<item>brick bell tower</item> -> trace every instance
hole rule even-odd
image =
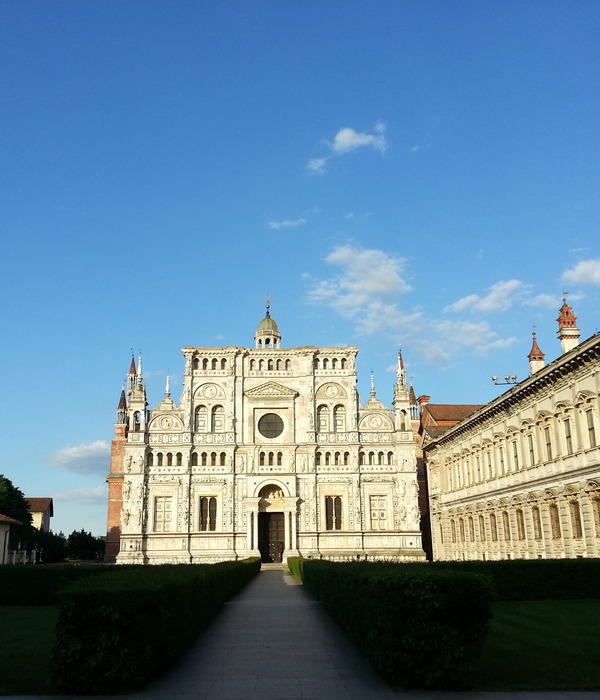
[[[117,415],[115,425],[115,434],[111,444],[110,471],[107,478],[108,494],[107,533],[105,552],[105,561],[114,563],[120,550],[121,524],[121,514],[123,506],[123,487],[125,467],[125,455],[129,431],[140,431],[140,424],[145,424],[145,391],[142,383],[141,368],[141,356],[137,368],[133,356],[127,378],[127,396],[124,388],[122,389],[117,410]],[[143,415],[139,409],[143,403]]]

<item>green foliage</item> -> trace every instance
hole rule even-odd
[[[33,547],[37,550],[38,559],[38,563],[59,563],[64,561],[67,551],[67,545],[65,536],[62,532],[57,535],[51,532],[39,531],[35,530],[32,536]]]
[[[600,559],[582,558],[580,559],[557,559],[454,562],[441,562],[425,565],[441,571],[447,570],[462,571],[486,575],[491,579],[496,599],[505,601],[514,600],[559,600],[597,598],[600,590]]]
[[[23,526],[15,526],[11,527],[11,547],[14,547],[20,541],[26,539],[32,530],[32,517],[29,511],[29,505],[22,491],[17,487],[13,485],[12,481],[3,475],[0,475],[0,513],[21,522]]]
[[[142,686],[169,666],[195,639],[199,632],[218,611],[224,602],[245,585],[260,569],[260,559],[210,565],[172,565],[118,568],[105,575],[83,580],[65,589],[61,596],[59,619],[53,654],[53,689],[63,693],[112,693],[128,691]]]
[[[102,560],[104,555],[105,540],[102,538],[95,537],[89,532],[82,530],[78,531],[74,531],[67,537],[67,555],[70,560]]]
[[[84,566],[70,564],[47,566],[42,565],[30,566],[0,566],[0,605],[52,605],[57,603],[59,591],[69,584],[91,576],[95,576],[110,571],[113,567],[106,565],[90,565]]]
[[[310,560],[294,561],[290,568],[300,576],[307,587],[324,605],[336,620],[388,681],[398,686],[453,689],[468,687],[471,682],[474,664],[487,631],[492,594],[486,578],[469,573],[450,571],[436,571],[429,567],[380,563],[338,563]]]

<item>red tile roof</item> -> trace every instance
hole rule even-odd
[[[11,525],[23,525],[23,523],[6,515],[0,514],[0,523],[5,523]]]
[[[436,422],[440,421],[444,422],[451,421],[458,422],[483,407],[483,405],[446,404],[433,404],[429,403],[424,408]]]
[[[33,513],[46,513],[49,509],[49,515],[53,516],[53,498],[26,498],[29,506],[29,511]]]

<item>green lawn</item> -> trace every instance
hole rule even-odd
[[[58,608],[50,606],[0,606],[0,628],[2,635],[2,642],[0,646],[0,695],[42,694],[50,668],[50,651],[54,636],[54,630],[58,614]]]
[[[479,690],[586,690],[600,689],[600,646],[598,641],[600,626],[600,600],[574,600],[569,601],[503,602],[494,604],[491,629],[477,668],[475,687]]]

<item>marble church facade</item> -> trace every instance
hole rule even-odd
[[[377,399],[373,385],[369,399],[361,406],[356,389],[356,347],[311,347],[282,348],[278,327],[268,310],[256,333],[254,347],[186,347],[182,350],[185,363],[183,391],[178,405],[172,399],[168,381],[163,401],[148,411],[141,362],[132,361],[127,383],[121,395],[112,447],[109,483],[107,560],[142,564],[213,562],[260,555],[264,561],[281,561],[296,555],[315,558],[423,560],[419,522],[416,450],[412,421],[415,417],[401,355],[398,361],[392,408],[387,408]]]

